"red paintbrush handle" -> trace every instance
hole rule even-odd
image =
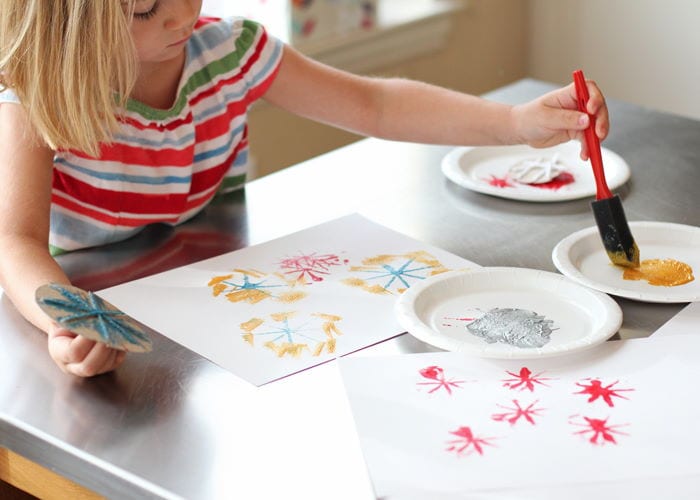
[[[599,140],[595,132],[595,117],[587,112],[586,106],[589,98],[589,95],[582,70],[575,70],[573,74],[577,97],[577,103],[579,111],[587,113],[589,117],[589,126],[584,133],[588,151],[595,179],[597,192],[596,197],[597,200],[612,198],[612,194],[607,185],[603,165]]]

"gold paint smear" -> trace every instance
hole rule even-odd
[[[380,266],[388,263],[395,259],[395,255],[382,254],[384,255],[380,255],[373,257],[363,259],[362,264],[366,266]]]
[[[450,270],[446,268],[441,266],[441,267],[432,271],[431,270],[430,276],[433,276],[447,272]]]
[[[349,278],[342,280],[344,284],[355,287],[360,288],[368,292],[375,294],[391,294],[391,292],[380,285],[368,285],[364,280],[357,278]]]
[[[270,316],[273,320],[277,322],[281,322],[286,320],[296,315],[296,312],[280,312],[278,313],[272,313]]]
[[[380,285],[374,284],[376,285],[367,286],[365,286],[362,288],[368,292],[375,294],[391,294],[391,292]]]
[[[242,330],[250,333],[251,332],[256,328],[260,326],[264,321],[263,319],[257,318],[252,318],[252,319],[246,322],[240,324],[240,327]]]
[[[312,316],[318,317],[325,320],[333,322],[336,322],[342,320],[341,316],[323,313],[313,313]]]
[[[688,264],[672,259],[650,259],[642,261],[639,268],[626,268],[623,273],[623,279],[628,280],[646,280],[650,285],[657,286],[665,286],[669,287],[682,285],[690,282],[694,280],[692,268]]]
[[[325,347],[326,352],[330,354],[334,353],[336,345],[335,339],[331,339],[326,342],[319,342],[314,350],[312,354],[316,357],[320,356],[323,352]]]
[[[342,281],[342,282],[350,286],[356,287],[360,287],[361,288],[365,286],[365,282],[362,279],[358,278],[348,278],[343,280]]]
[[[412,252],[404,255],[405,257],[410,258],[416,261],[432,266],[437,267],[442,265],[438,260],[431,255],[425,251],[420,251]]]
[[[270,297],[270,295],[260,290],[256,289],[249,289],[245,290],[239,290],[228,293],[226,296],[228,300],[235,303],[245,301],[250,303],[255,304],[265,299]]]
[[[334,322],[328,321],[329,322],[324,322],[322,325],[322,329],[327,337],[332,340],[334,334],[340,336],[338,335],[342,335],[342,333],[337,327]]]
[[[273,341],[267,341],[264,346],[272,350],[276,353],[278,357],[283,357],[288,354],[294,357],[299,357],[304,349],[308,348],[307,344],[297,343],[284,342],[278,345]]]
[[[308,295],[304,292],[300,291],[292,291],[290,292],[285,292],[280,295],[277,300],[284,303],[290,303],[298,301],[302,299]]]
[[[227,289],[227,285],[223,283],[217,283],[213,285],[210,282],[210,285],[208,285],[213,287],[212,291],[213,295],[213,296],[217,296]]]
[[[325,343],[323,342],[319,342],[314,350],[312,354],[315,357],[320,356],[320,354],[322,354]]]
[[[214,277],[209,281],[208,286],[214,286],[219,284],[223,281],[224,281],[233,277],[233,274],[229,274],[227,275],[226,275]]]

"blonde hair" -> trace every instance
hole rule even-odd
[[[11,88],[17,95],[37,131],[52,149],[75,149],[96,156],[99,152],[99,143],[110,141],[118,126],[117,110],[125,105],[136,79],[137,63],[129,28],[134,0],[2,0],[0,11],[0,72],[2,86]]]

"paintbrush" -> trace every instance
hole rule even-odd
[[[604,247],[611,262],[616,265],[627,267],[640,267],[639,251],[628,225],[621,201],[618,195],[613,195],[609,189],[606,182],[601,153],[600,143],[595,131],[595,117],[587,112],[586,107],[589,95],[584,76],[582,70],[576,70],[573,74],[577,97],[577,103],[579,111],[587,113],[590,119],[589,126],[585,131],[586,144],[596,183],[596,200],[591,203],[594,215]]]

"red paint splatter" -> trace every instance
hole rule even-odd
[[[347,259],[341,261],[340,257],[334,254],[316,255],[316,253],[312,253],[308,255],[302,255],[288,258],[281,260],[280,267],[283,269],[285,274],[297,274],[296,281],[306,283],[307,276],[312,281],[317,282],[324,281],[322,275],[329,275],[331,266],[337,266],[348,263]]]
[[[467,318],[469,317],[461,318],[457,318],[445,317],[442,319],[447,320],[451,320],[463,322],[469,322],[474,321],[475,318]],[[443,326],[447,326],[451,327],[456,325],[449,323],[443,323]]]
[[[483,455],[483,446],[495,446],[489,442],[495,438],[490,437],[486,438],[475,437],[470,427],[464,426],[459,428],[455,431],[450,431],[450,434],[457,436],[459,438],[447,442],[449,446],[446,451],[455,453],[460,456],[464,455],[465,456],[470,454],[475,450],[479,455]]]
[[[509,411],[506,412],[493,414],[491,418],[496,421],[507,421],[510,425],[514,425],[522,418],[529,422],[530,424],[535,425],[536,423],[533,417],[539,417],[541,416],[540,412],[544,411],[544,408],[535,408],[535,406],[538,402],[537,400],[524,408],[520,405],[519,400],[512,400],[514,407],[510,407],[503,405],[497,405]]]
[[[630,424],[608,425],[608,418],[602,419],[591,418],[583,416],[584,422],[576,422],[570,420],[569,424],[580,427],[584,427],[584,429],[573,433],[576,435],[583,435],[588,438],[589,442],[595,445],[602,445],[607,442],[617,444],[614,435],[629,435],[616,429]],[[590,437],[585,436],[590,433]]]
[[[634,391],[634,389],[613,389],[613,386],[619,382],[619,380],[605,386],[603,386],[601,381],[597,379],[591,379],[589,385],[582,384],[577,382],[576,385],[583,388],[581,391],[573,393],[576,394],[585,394],[590,395],[588,402],[591,403],[600,398],[610,407],[614,407],[613,397],[616,397],[624,399],[629,399],[619,393],[619,392],[630,391]]]
[[[549,181],[544,183],[523,183],[526,185],[537,188],[544,189],[557,190],[564,186],[571,184],[575,182],[575,177],[570,172],[563,172],[558,175]],[[492,186],[500,188],[506,188],[515,187],[511,180],[507,175],[503,177],[497,177],[491,174],[490,178],[482,179]]]
[[[500,178],[491,174],[490,179],[484,179],[489,185],[500,188],[513,187],[513,185],[509,181],[508,176]]]
[[[441,388],[444,388],[448,394],[452,395],[452,388],[461,388],[461,384],[466,381],[460,380],[445,380],[444,371],[440,366],[430,366],[419,370],[420,375],[432,381],[430,382],[418,382],[417,385],[435,385],[428,393],[431,394],[437,391]]]
[[[545,372],[540,372],[532,376],[532,372],[526,367],[522,367],[518,374],[508,371],[505,372],[516,378],[501,380],[504,382],[503,386],[513,390],[520,388],[521,391],[527,389],[534,393],[535,384],[536,384],[548,387],[549,386],[542,381],[547,380],[553,380],[553,379],[540,376]]]
[[[571,173],[567,172],[562,172],[551,180],[545,183],[535,184],[528,184],[531,186],[538,188],[544,189],[557,190],[566,185],[571,184],[575,181],[574,177]]]

